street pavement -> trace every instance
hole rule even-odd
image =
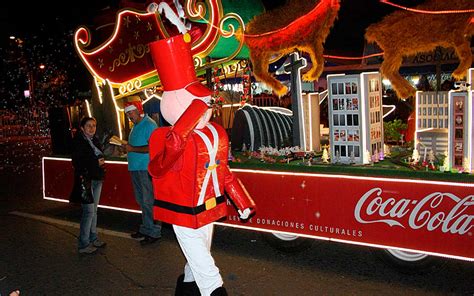
[[[142,247],[138,241],[129,238],[129,234],[135,231],[140,221],[141,215],[99,208],[98,219],[99,237],[108,244],[95,255],[80,255],[77,251],[77,239],[81,208],[64,203],[42,200],[41,168],[28,162],[16,163],[0,168],[0,296],[4,296],[17,289],[24,295],[174,295],[176,279],[182,272],[185,261],[170,226],[164,225],[162,239],[157,243]],[[474,295],[474,263],[453,260],[429,273],[403,274],[375,259],[370,250],[364,247],[315,241],[313,248],[293,254],[283,253],[268,246],[259,233],[224,227],[216,227],[213,243],[213,255],[221,272],[229,295],[368,295]]]

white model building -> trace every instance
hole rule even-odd
[[[448,168],[450,169],[454,168],[461,171],[469,172],[473,172],[473,140],[474,136],[473,131],[473,116],[474,112],[473,95],[473,86],[472,88],[474,69],[470,68],[468,74],[468,85],[461,86],[459,90],[449,91],[449,122],[448,137],[449,141],[448,148]]]
[[[383,151],[383,120],[381,77],[379,72],[372,72],[352,75],[339,74],[327,76],[329,96],[328,106],[329,110],[329,119],[331,154],[331,161],[333,162],[366,164],[371,162],[371,157]]]
[[[422,160],[425,156],[425,151],[432,150],[435,155],[443,155],[447,153],[448,147],[448,126],[449,122],[448,118],[449,112],[448,108],[449,104],[449,94],[447,91],[437,92],[428,92],[416,91],[416,116],[415,143],[414,147],[420,152]]]
[[[422,159],[424,159],[426,155],[431,149],[436,156],[447,156],[448,169],[454,168],[460,170],[470,172],[474,172],[474,151],[473,147],[474,132],[473,121],[474,107],[473,98],[474,68],[468,70],[468,78],[467,83],[461,84],[457,89],[446,92],[426,92],[418,91],[416,94],[416,116],[415,147],[419,152]]]

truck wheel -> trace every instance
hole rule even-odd
[[[278,250],[289,253],[302,251],[308,248],[312,245],[313,240],[300,237],[296,235],[280,233],[268,233],[262,232],[261,234],[266,242],[271,246]]]
[[[378,258],[387,263],[393,267],[401,272],[410,274],[417,273],[429,272],[433,268],[441,263],[437,261],[433,257],[426,254],[413,252],[404,251],[393,249],[374,249],[373,251]]]

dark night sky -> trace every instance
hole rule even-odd
[[[118,7],[119,0],[98,1],[88,0],[64,2],[58,6],[57,2],[9,0],[6,4],[2,4],[0,12],[0,25],[1,39],[0,46],[11,35],[20,35],[30,34],[39,29],[45,24],[44,30],[48,30],[53,35],[55,31],[66,30],[72,30],[81,25],[88,25],[97,11],[107,6]],[[326,42],[326,49],[328,53],[345,53],[349,52],[360,53],[364,42],[363,36],[365,28],[371,23],[378,21],[385,15],[396,9],[381,3],[377,0],[341,0],[341,9],[337,20]],[[261,0],[267,9],[283,4],[285,0]],[[399,4],[412,6],[423,1],[417,0],[393,0]],[[132,1],[142,3],[148,2],[145,0]]]

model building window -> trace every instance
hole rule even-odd
[[[337,129],[335,130],[334,131],[334,136],[333,134],[334,140],[335,141],[339,141],[339,130]]]
[[[347,138],[348,142],[353,142],[354,140],[354,131],[352,130],[348,130],[348,136]]]
[[[436,108],[433,108],[433,115],[435,115],[436,117],[438,109],[439,108],[434,107]]]
[[[463,130],[461,129],[455,129],[455,139],[463,139]]]
[[[340,98],[338,103],[339,105],[339,110],[344,110],[344,105],[345,107],[344,101],[346,101],[342,98]]]
[[[358,142],[359,140],[359,132],[360,131],[356,130],[354,132],[354,141]]]
[[[347,126],[352,126],[353,124],[353,116],[349,114],[347,116]]]
[[[341,147],[340,145],[340,150],[341,148],[340,153],[341,157],[345,157],[347,156],[346,151],[346,147],[347,146],[343,145]]]
[[[428,98],[428,104],[432,104],[432,98],[430,95]]]
[[[338,94],[344,94],[344,83],[338,83]]]
[[[353,117],[353,124],[354,126],[358,126],[359,125],[358,118],[358,114],[354,114]]]
[[[428,115],[432,115],[432,108],[430,108],[432,107],[428,108]]]
[[[336,99],[333,99],[333,110],[338,110],[339,108],[338,101],[337,97]]]
[[[339,137],[340,135],[340,141],[344,141],[345,143],[346,139],[346,130],[340,130]]]
[[[345,84],[345,93],[348,94],[352,94],[351,83],[347,82]]]
[[[337,95],[338,94],[337,89],[337,83],[332,83],[331,86],[331,91],[333,95]]]
[[[339,115],[339,122],[341,126],[345,126],[346,125],[345,120],[345,115]]]
[[[352,94],[357,94],[358,90],[357,85],[356,83],[352,82]]]
[[[346,101],[346,110],[353,110],[352,101],[352,99],[351,98],[347,98]]]
[[[438,122],[435,118],[433,121],[433,128],[437,128],[437,122]]]
[[[354,148],[354,156],[356,157],[360,157],[360,150],[359,146],[355,145]]]
[[[339,126],[339,116],[338,114],[334,114],[333,117],[333,125],[335,126]]]
[[[443,115],[443,107],[440,107],[439,110],[439,115]]]
[[[352,104],[353,110],[359,110],[358,105],[358,100],[357,98],[353,98],[352,100]]]
[[[443,128],[443,120],[441,119],[439,119],[439,128]]]
[[[460,156],[456,156],[455,159],[455,165],[458,166],[462,166],[462,157]]]
[[[428,119],[428,128],[431,128],[432,126],[432,120],[430,119]]]

